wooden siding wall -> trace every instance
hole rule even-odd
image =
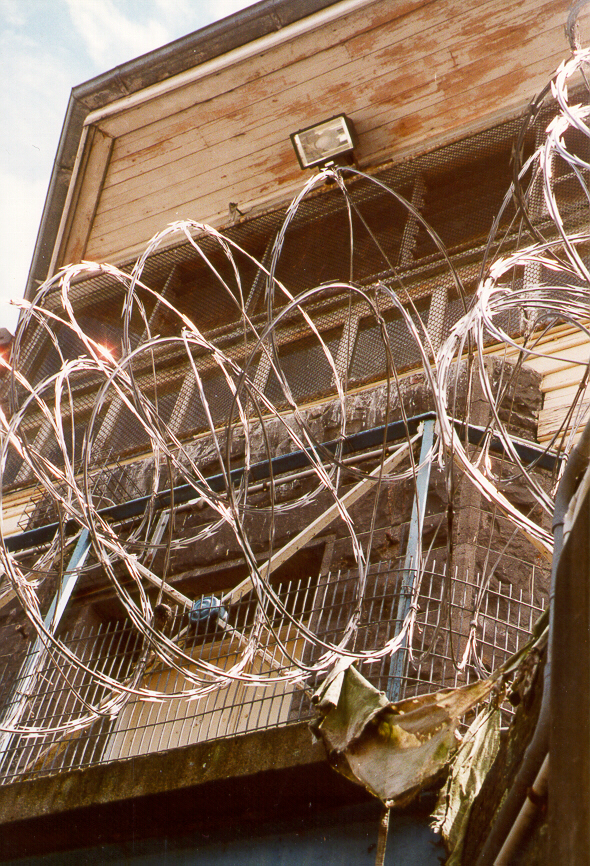
[[[86,158],[72,201],[87,203],[83,214],[69,221],[57,263],[84,258],[118,263],[134,257],[153,234],[175,219],[192,218],[219,226],[229,223],[229,202],[237,202],[241,210],[263,209],[291,195],[304,180],[289,142],[289,133],[342,111],[352,116],[359,134],[358,161],[363,168],[424,151],[516,114],[545,84],[568,49],[563,29],[569,5],[568,0],[463,0],[378,0],[272,48],[137,105],[121,103],[121,110],[97,122],[103,137],[87,137],[101,144],[102,160]]]
[[[580,329],[567,325],[563,325],[550,330],[536,345],[536,351],[544,353],[546,357],[530,358],[524,364],[542,374],[543,407],[539,416],[538,441],[543,444],[547,444],[559,429],[575,397],[590,360],[590,340]],[[585,387],[581,402],[582,413],[587,413],[590,408],[590,383]],[[575,414],[573,421],[578,423],[580,435],[588,416]],[[501,352],[509,359],[516,359],[516,352],[511,350]],[[590,322],[584,322],[586,327],[590,327]]]

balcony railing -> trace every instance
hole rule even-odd
[[[358,573],[350,571],[310,577],[276,587],[287,614],[267,605],[265,625],[247,673],[269,675],[265,687],[231,679],[196,700],[174,695],[192,686],[180,672],[157,658],[147,662],[140,680],[141,687],[170,697],[154,701],[130,697],[115,718],[106,716],[65,735],[42,732],[85,717],[89,706],[99,707],[109,693],[91,673],[99,672],[125,683],[142,659],[143,640],[129,623],[115,622],[96,629],[84,627],[60,639],[88,667],[88,671],[49,650],[35,673],[34,688],[17,680],[19,659],[12,656],[1,659],[0,702],[4,719],[25,688],[29,701],[20,723],[41,733],[37,736],[13,735],[5,747],[0,768],[1,784],[93,765],[307,720],[315,715],[310,698],[323,674],[312,674],[301,684],[276,679],[276,675],[291,665],[289,656],[311,666],[324,650],[302,633],[293,622],[301,622],[323,641],[337,643],[357,601]],[[543,590],[532,566],[528,587],[488,586],[478,604],[477,635],[478,671],[471,660],[462,670],[460,664],[475,609],[479,581],[434,567],[423,574],[418,596],[416,622],[395,694],[403,698],[468,682],[495,668],[526,642],[543,607]],[[235,664],[253,627],[257,600],[251,593],[229,608],[227,624],[201,631],[191,624],[185,610],[176,612],[165,628],[166,635],[194,659],[210,663],[222,674]],[[391,563],[382,562],[370,567],[365,594],[361,603],[358,632],[349,648],[359,652],[380,648],[399,631],[398,616],[402,571]],[[393,668],[390,655],[362,665],[363,674],[379,688],[391,694]]]

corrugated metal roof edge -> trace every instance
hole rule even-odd
[[[73,88],[67,110],[54,163],[25,291],[25,297],[31,301],[39,284],[46,278],[85,119],[89,112],[105,106],[112,102],[249,43],[335,4],[340,0],[298,0],[297,4],[289,0],[262,0],[245,9],[132,60]]]

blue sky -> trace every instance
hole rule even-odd
[[[6,304],[9,299],[22,297],[54,159],[71,88],[122,63],[250,5],[252,0],[0,0],[0,108],[3,121],[0,127],[0,259],[2,266],[0,285],[0,325],[14,331],[18,312]]]

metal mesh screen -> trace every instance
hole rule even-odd
[[[295,400],[300,401],[309,395],[309,382],[314,381],[314,393],[318,396],[329,393],[332,387],[333,372],[322,347],[318,340],[312,337],[306,337],[298,341],[277,347],[276,358],[280,370]],[[287,405],[284,389],[275,372],[271,370],[264,394],[277,406]],[[341,336],[342,328],[336,328],[321,334],[324,344],[335,360]]]
[[[372,317],[366,317],[360,320],[350,367],[350,381],[356,384],[376,378],[381,378],[392,362],[388,359],[380,324]],[[393,360],[397,369],[401,370],[415,365],[421,361],[421,354],[417,343],[412,337],[399,310],[391,310],[384,313],[385,329],[389,343],[392,348]],[[428,323],[429,308],[427,302],[420,300],[418,304],[410,308],[408,312],[414,326],[422,334]]]
[[[422,221],[387,192],[390,188],[409,201],[438,234],[469,292],[475,287],[488,233],[511,181],[510,151],[521,122],[515,120],[400,164],[381,169],[374,176],[380,186],[364,177],[353,177],[346,183],[350,199],[350,224],[346,201],[338,187],[319,189],[303,201],[286,232],[275,274],[295,294],[330,280],[354,281],[367,287],[384,280],[397,294],[417,329],[425,328],[435,350],[470,302],[459,297],[444,258]],[[209,264],[188,243],[157,252],[148,260],[141,278],[193,321],[240,364],[246,363],[255,344],[240,326],[240,297],[255,325],[262,328],[266,319],[266,278],[245,254],[234,250],[237,272],[232,269],[218,240],[208,237],[197,240]],[[337,362],[338,372],[357,388],[386,377],[387,359],[380,328],[369,310],[328,289],[324,300],[305,308]],[[140,389],[157,405],[159,415],[182,439],[206,430],[209,422],[189,364],[172,350],[161,350],[156,357],[141,354],[131,368]],[[318,340],[297,317],[290,316],[276,329],[274,350],[291,393],[299,404],[334,393],[334,379]],[[125,287],[103,274],[76,284],[73,300],[88,334],[117,351],[124,336],[120,312]],[[148,451],[151,445],[141,423],[128,408],[115,401],[104,407],[104,420],[92,453],[122,456]],[[284,208],[240,221],[224,230],[227,237],[268,266],[275,237],[288,211]],[[128,326],[130,346],[138,345],[149,332],[167,336],[178,332],[178,322],[164,305],[142,290]],[[399,312],[376,294],[396,370],[405,371],[421,364],[420,352]],[[194,353],[214,425],[224,425],[232,403],[231,387],[208,353]],[[37,381],[60,366],[60,355],[48,334],[30,334],[25,342],[25,373]],[[251,363],[250,372],[274,404],[286,406],[289,399],[266,357],[260,353]],[[556,166],[556,195],[574,223],[583,207],[578,180],[562,166]],[[79,454],[85,421],[93,407],[93,383],[81,381],[74,394],[77,415],[73,451]],[[80,344],[67,328],[58,328],[54,336],[65,359],[76,357]],[[9,452],[4,488],[29,480],[18,457]],[[519,334],[524,324],[514,311],[497,321],[511,336]],[[502,217],[508,245],[518,242],[518,227],[510,224],[515,212],[511,205]],[[536,136],[548,120],[544,113],[525,139],[524,156],[533,151]],[[48,448],[42,424],[30,440],[41,450]],[[540,203],[537,215],[539,227],[545,231],[546,215]],[[534,182],[528,194],[533,203],[540,196]],[[585,154],[588,145],[585,139],[578,143]]]
[[[143,490],[138,487],[132,474],[114,458],[109,455],[102,468],[95,465],[94,470],[89,477],[89,488],[93,502],[102,508],[122,503],[143,495]],[[46,524],[57,523],[59,516],[53,500],[47,497],[46,489],[41,486],[34,489],[18,523],[18,527],[23,532]],[[60,486],[61,492],[65,497],[67,490],[64,486]],[[83,468],[79,467],[82,473]]]

